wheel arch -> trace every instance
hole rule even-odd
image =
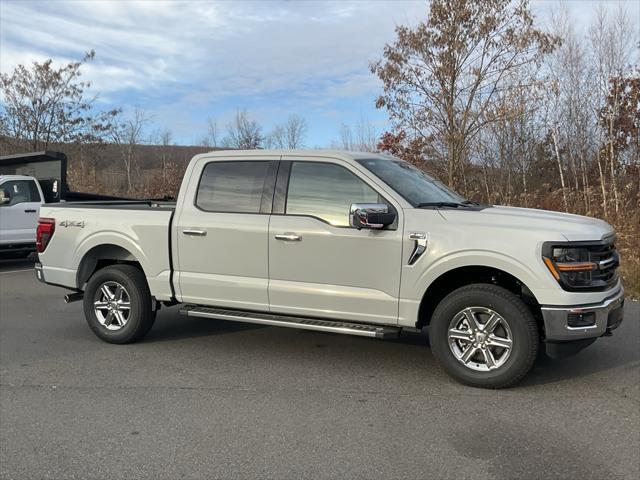
[[[429,325],[433,313],[436,307],[448,294],[457,289],[472,284],[482,283],[498,285],[510,291],[521,298],[532,312],[538,323],[542,329],[542,319],[539,302],[530,288],[516,276],[509,272],[500,268],[483,265],[468,265],[457,267],[440,274],[427,288],[422,296],[418,310],[417,328],[421,328]]]
[[[131,265],[139,269],[144,273],[144,270],[139,260],[127,249],[118,245],[109,243],[105,243],[93,247],[86,252],[80,262],[76,275],[76,283],[78,289],[83,290],[86,283],[95,272],[107,266],[117,264],[126,264]]]

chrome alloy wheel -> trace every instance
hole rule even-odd
[[[129,318],[131,309],[130,296],[124,287],[119,283],[112,281],[107,281],[101,285],[94,295],[94,311],[99,323],[109,330],[115,331],[120,329],[125,326]]]
[[[486,307],[468,307],[456,314],[450,322],[448,332],[448,344],[456,359],[466,367],[478,371],[489,371],[501,367],[507,360],[511,354],[513,343],[511,330],[505,319],[496,312]]]

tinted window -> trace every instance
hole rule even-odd
[[[398,159],[378,158],[358,160],[359,163],[372,172],[407,200],[414,206],[424,203],[437,202],[463,202],[464,198],[429,176],[423,171],[404,161]]]
[[[34,181],[30,180],[17,180],[6,182],[0,186],[0,189],[3,190],[3,194],[10,196],[10,202],[5,206],[9,206],[21,203],[32,202],[40,202],[41,200],[37,187]]]
[[[211,162],[204,168],[197,194],[196,205],[204,210],[219,212],[259,213],[263,188],[269,163],[265,161],[240,161],[238,162]]]
[[[291,169],[286,207],[286,214],[298,214],[315,216],[335,226],[349,226],[349,210],[352,203],[378,203],[379,199],[378,193],[344,167],[333,164],[308,162],[293,162]]]

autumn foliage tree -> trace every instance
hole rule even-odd
[[[34,62],[29,66],[20,64],[10,73],[0,73],[0,89],[2,96],[0,107],[0,133],[5,142],[13,142],[34,151],[46,149],[51,143],[86,143],[99,141],[110,131],[114,117],[120,112],[116,109],[103,112],[95,112],[93,108],[94,98],[87,97],[86,90],[90,87],[90,83],[81,79],[81,66],[94,58],[95,53],[91,50],[79,61],[69,63],[57,68],[51,59],[41,62]]]
[[[532,64],[538,64],[546,54],[553,51],[559,43],[559,39],[536,28],[527,0],[521,0],[514,4],[509,0],[435,0],[430,3],[428,20],[413,28],[401,26],[396,28],[397,40],[385,46],[382,59],[371,64],[370,69],[383,81],[383,92],[376,101],[377,108],[386,108],[395,133],[400,135],[403,142],[418,142],[431,157],[445,165],[445,179],[451,186],[464,176],[465,165],[470,161],[470,146],[483,127],[500,119],[500,112],[492,108],[496,96],[508,88],[527,89],[529,85],[512,81],[521,70]]]

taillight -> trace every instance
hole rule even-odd
[[[36,234],[36,248],[38,253],[42,253],[46,248],[50,240],[54,233],[55,229],[55,219],[49,218],[39,218],[38,223]]]

